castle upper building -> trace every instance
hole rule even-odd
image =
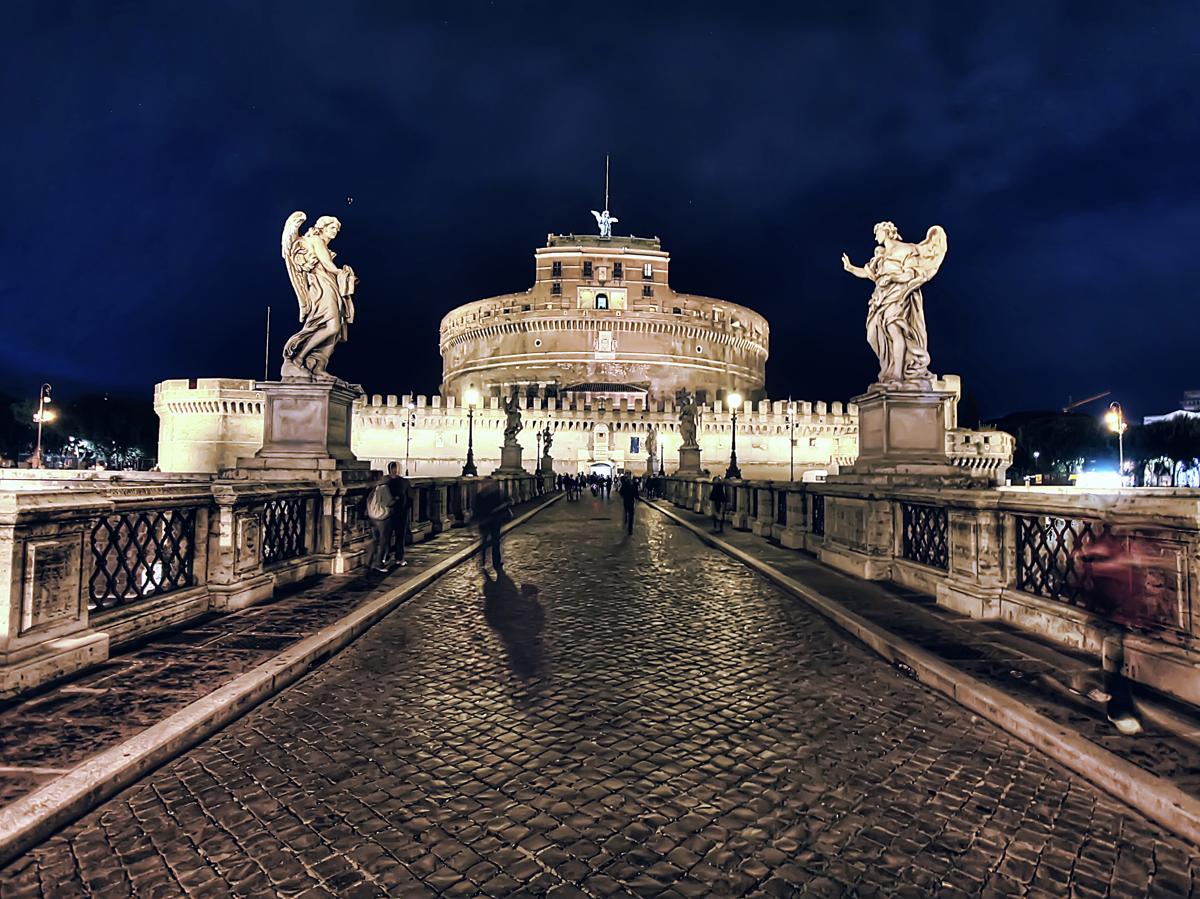
[[[530,289],[468,303],[449,312],[440,323],[440,349],[443,360],[442,394],[460,396],[471,387],[486,397],[508,396],[515,388],[521,396],[565,399],[578,394],[588,398],[673,399],[679,389],[689,389],[701,404],[716,402],[735,389],[748,399],[762,398],[770,332],[765,318],[748,308],[728,301],[674,291],[669,284],[670,257],[658,238],[552,235],[535,252],[535,281]]]

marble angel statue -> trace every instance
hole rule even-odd
[[[655,427],[651,426],[646,437],[645,445],[647,456],[652,459],[657,457],[658,441],[657,432]]]
[[[286,220],[282,236],[282,256],[299,303],[301,329],[287,340],[284,347],[281,375],[283,380],[336,381],[326,370],[336,344],[348,340],[348,325],[354,321],[353,297],[357,282],[356,275],[348,265],[338,266],[334,263],[335,254],[328,245],[337,235],[341,227],[340,220],[331,216],[321,216],[302,236],[299,229],[306,219],[305,212],[295,211]]]
[[[517,435],[523,428],[522,418],[518,398],[514,395],[510,398],[504,400],[504,408],[506,416],[506,425],[504,431],[504,437],[505,445],[515,445]]]
[[[603,212],[591,210],[599,228],[601,238],[611,238],[612,234],[612,225],[619,222],[619,218],[612,216],[606,208]]]
[[[866,322],[868,342],[880,361],[879,383],[886,385],[927,381],[933,377],[929,371],[930,358],[927,347],[927,334],[923,308],[922,288],[937,272],[947,252],[947,234],[940,225],[930,227],[924,240],[916,244],[904,242],[893,222],[884,221],[875,226],[874,235],[878,245],[871,259],[862,267],[853,265],[845,253],[842,257],[844,269],[857,277],[873,281],[874,287],[869,304]]]
[[[692,395],[687,390],[681,390],[677,396],[677,401],[680,405],[678,418],[680,423],[679,427],[683,446],[690,448],[698,446],[697,437],[700,421],[700,409],[696,404]]]

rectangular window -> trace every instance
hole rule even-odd
[[[653,286],[648,284],[643,286],[642,293],[643,297],[653,297],[654,293]]]
[[[614,262],[613,267],[613,275],[614,279],[623,279],[623,262]]]
[[[551,290],[551,295],[561,295],[562,291],[562,287],[561,283],[557,281],[552,283]]]
[[[552,261],[552,269],[551,273],[554,278],[562,278],[562,261]]]
[[[640,438],[636,436],[631,436],[630,441],[630,454],[634,456],[638,455],[640,451]]]
[[[682,315],[683,311],[681,307],[673,307],[672,314],[677,315]]]
[[[653,278],[653,267],[652,263],[645,263],[643,267],[643,278],[649,280]]]
[[[583,278],[589,279],[593,277],[593,264],[590,260],[583,263]]]

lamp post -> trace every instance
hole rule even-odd
[[[415,405],[411,399],[407,405],[406,444],[405,477],[409,476],[410,451],[411,443],[411,431],[415,423],[416,415],[415,410]]]
[[[1123,480],[1124,472],[1123,441],[1123,434],[1127,426],[1123,416],[1123,410],[1120,403],[1113,401],[1105,415],[1105,421],[1110,430],[1116,432],[1118,436],[1119,454],[1119,465],[1118,474]]]
[[[56,419],[56,413],[52,410],[46,408],[51,399],[52,386],[48,383],[43,383],[40,390],[38,410],[33,419],[37,424],[37,435],[35,451],[31,460],[31,468],[42,468],[42,442],[43,424]]]
[[[742,397],[738,392],[728,394],[727,399],[730,405],[731,417],[731,448],[730,461],[726,473],[726,479],[741,479],[741,473],[737,464],[736,447],[736,435],[737,411],[742,402]]]
[[[541,462],[542,456],[541,445],[543,434],[542,430],[536,430],[536,441],[537,463],[535,469],[535,473],[540,474],[542,469]]]
[[[789,438],[789,481],[794,481],[794,454],[795,440],[794,436],[796,405],[794,402],[789,401],[788,410],[785,420],[788,426]]]
[[[474,476],[478,474],[473,455],[473,418],[474,408],[480,400],[479,392],[473,388],[469,388],[464,395],[464,399],[468,407],[468,447],[466,461],[462,470],[462,476]]]

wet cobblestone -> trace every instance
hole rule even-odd
[[[591,896],[1187,896],[1195,894],[1193,850],[1027,747],[892,669],[787,595],[643,507],[632,539],[621,533],[619,507],[586,500],[550,508],[505,541],[510,580],[484,583],[473,564],[454,571],[307,679],[12,864],[0,874],[3,896]]]

